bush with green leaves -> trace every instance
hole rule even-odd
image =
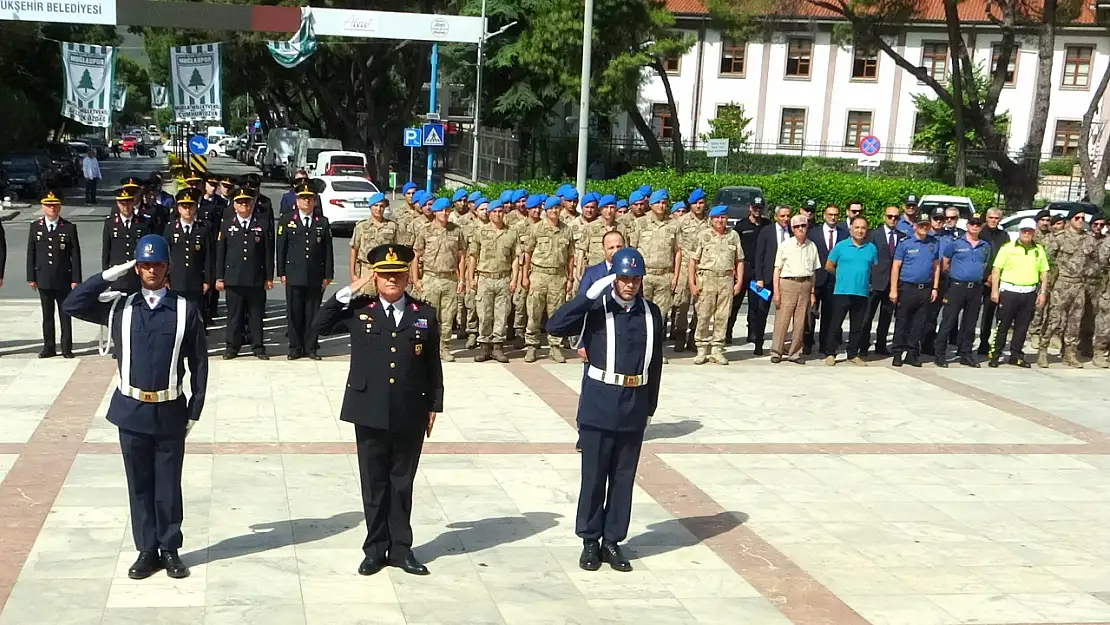
[[[1077,162],[1075,158],[1071,157],[1059,157],[1040,162],[1040,171],[1042,175],[1049,176],[1072,176]]]
[[[685,198],[696,188],[701,187],[711,200],[720,188],[728,186],[754,186],[762,189],[768,206],[783,204],[796,208],[806,199],[815,199],[821,207],[831,203],[841,207],[854,200],[863,203],[865,216],[873,224],[880,223],[883,210],[888,205],[900,206],[905,195],[953,195],[969,197],[979,211],[996,204],[996,193],[992,189],[951,187],[938,182],[904,178],[866,178],[862,175],[855,174],[797,171],[765,175],[717,174],[694,172],[680,176],[671,170],[645,170],[630,173],[613,180],[587,182],[588,190],[624,198],[642,185],[668,189],[672,201]],[[553,193],[560,185],[574,181],[564,180],[539,179],[507,183],[495,183],[480,187],[486,197],[496,198],[503,189],[525,188],[531,193]]]

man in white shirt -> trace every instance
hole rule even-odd
[[[82,160],[82,172],[85,180],[86,198],[86,204],[91,205],[96,202],[97,186],[98,182],[102,177],[95,151],[90,149]]]

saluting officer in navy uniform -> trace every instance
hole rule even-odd
[[[150,220],[143,215],[136,213],[135,208],[137,199],[131,187],[125,187],[115,191],[115,210],[104,221],[102,232],[102,270],[125,263],[133,259],[138,240],[152,232]],[[133,293],[139,289],[139,276],[133,272],[127,272],[112,284],[111,288],[126,294]]]
[[[554,312],[546,325],[551,336],[570,336],[581,332],[581,344],[585,347],[588,363],[584,371],[577,416],[581,454],[582,477],[575,531],[585,544],[578,565],[585,570],[597,570],[603,562],[609,562],[612,569],[624,572],[633,570],[618,544],[626,537],[630,521],[634,481],[645,430],[657,407],[662,369],[664,320],[658,307],[640,294],[645,260],[635,248],[624,248],[613,254],[611,272]]]
[[[389,564],[415,575],[427,575],[429,570],[414,557],[411,550],[413,538],[410,522],[413,484],[425,435],[430,437],[437,413],[443,410],[442,366],[439,349],[440,327],[434,307],[405,294],[414,251],[410,247],[386,243],[370,250],[367,258],[374,271],[339,291],[322,306],[313,323],[317,335],[350,333],[351,363],[340,418],[354,424],[364,509],[368,534],[363,546],[364,558],[357,572],[362,575],[373,575]],[[353,296],[372,280],[378,294]]]
[[[129,494],[133,540],[140,555],[127,573],[131,579],[144,579],[163,567],[170,578],[184,578],[190,573],[177,554],[183,539],[181,528],[183,513],[181,481],[186,435],[199,418],[204,402],[207,378],[207,354],[204,328],[197,305],[167,289],[170,264],[169,245],[161,236],[152,234],[139,239],[134,259],[93,276],[75,288],[63,304],[67,314],[99,325],[108,325],[118,368],[117,386],[107,412],[107,420],[118,427]],[[140,279],[140,291],[102,303],[98,296],[125,273],[136,273]],[[186,365],[190,372],[190,393],[188,399],[182,386]]]
[[[65,298],[81,279],[81,256],[77,226],[60,217],[61,200],[50,190],[41,200],[43,216],[31,225],[28,238],[26,262],[27,284],[38,292],[43,316],[42,324],[44,347],[38,358],[56,357],[54,314],[57,304],[61,331],[62,355],[66,358],[72,358],[72,325],[70,317],[60,307]]]
[[[204,296],[213,288],[215,253],[213,240],[207,223],[195,218],[200,193],[193,189],[182,189],[175,198],[178,218],[166,226],[163,237],[169,242],[171,263],[169,281],[175,291],[200,308],[206,325],[210,323]]]
[[[248,189],[243,188],[233,197],[234,217],[223,225],[217,236],[216,249],[216,289],[225,292],[227,307],[226,347],[223,359],[228,360],[236,357],[242,344],[244,327],[248,327],[252,351],[256,358],[269,360],[263,345],[262,323],[265,304],[265,292],[273,287],[274,263],[273,241],[270,231],[252,211],[253,197]]]
[[[299,181],[294,188],[296,195],[295,209],[279,223],[277,231],[276,271],[286,290],[287,333],[289,342],[288,360],[295,360],[307,355],[314,360],[319,360],[317,338],[310,332],[312,320],[321,306],[322,294],[334,278],[334,263],[330,225],[326,217],[314,213],[315,194],[308,181]]]

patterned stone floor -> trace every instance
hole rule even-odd
[[[356,574],[363,531],[351,427],[337,420],[348,363],[341,356],[320,362],[212,361],[208,406],[190,441],[185,467],[185,557],[194,574],[178,582],[161,575],[137,583],[125,577],[134,555],[128,526],[127,497],[116,432],[104,419],[114,371],[112,360],[92,356],[69,360],[0,356],[0,625],[231,624],[300,625],[506,623],[690,623],[776,625],[1110,624],[1110,387],[1106,371],[988,369],[770,365],[765,359],[743,359],[729,367],[669,365],[639,471],[628,551],[635,557],[633,573],[580,571],[573,527],[579,476],[573,421],[581,366],[455,362],[445,366],[447,406],[426,446],[417,480],[413,518],[418,554],[433,572],[424,579],[388,571],[367,579]]]

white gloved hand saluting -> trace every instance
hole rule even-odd
[[[591,300],[595,300],[611,287],[617,278],[616,274],[609,274],[595,282],[589,287],[586,293],[587,298]]]
[[[133,270],[136,263],[135,259],[128,262],[111,267],[102,272],[102,277],[107,281],[111,282],[117,280]]]

